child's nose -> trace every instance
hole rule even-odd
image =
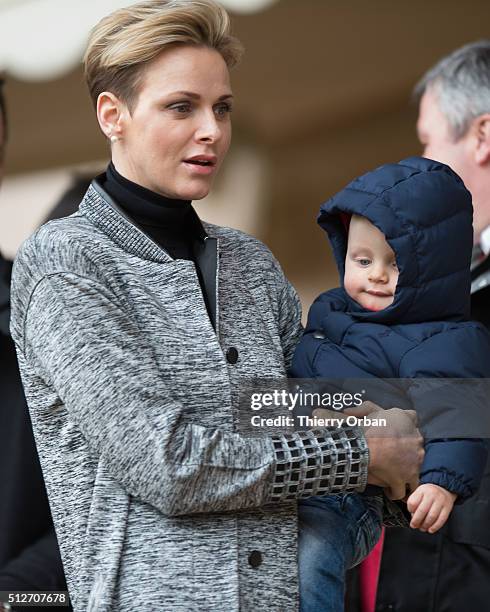
[[[377,265],[372,267],[370,271],[369,278],[372,282],[388,282],[388,275],[385,267],[381,265]]]

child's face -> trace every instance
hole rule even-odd
[[[348,243],[345,265],[344,287],[349,296],[366,309],[374,311],[382,310],[392,304],[399,274],[394,253],[386,241],[383,233],[364,217],[353,215],[349,226]]]

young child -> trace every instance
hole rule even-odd
[[[470,291],[470,264],[472,245],[472,213],[471,196],[457,175],[448,166],[423,158],[411,158],[396,164],[385,165],[355,180],[321,207],[319,223],[329,236],[339,271],[342,287],[320,294],[311,308],[305,333],[294,357],[291,374],[294,378],[404,378],[490,378],[490,336],[484,328],[469,319]],[[302,612],[318,610],[337,612],[343,610],[345,571],[363,559],[375,544],[381,532],[381,496],[349,494],[312,498],[300,503],[300,605]],[[407,507],[412,516],[410,526],[433,534],[444,525],[456,501],[463,501],[475,493],[480,483],[488,452],[486,444],[480,439],[443,439],[427,440],[419,487],[408,496]],[[407,392],[410,407],[424,411],[424,396],[418,397],[416,385]],[[456,406],[463,416],[465,406]]]

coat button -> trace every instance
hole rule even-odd
[[[248,558],[248,561],[251,567],[256,568],[260,566],[262,562],[262,553],[259,551],[255,550],[250,553],[250,554]]]
[[[234,347],[229,347],[226,353],[226,357],[227,361],[231,364],[236,364],[238,360],[238,355],[239,357],[238,350]]]
[[[325,339],[326,336],[325,335],[321,330],[317,330],[313,333],[313,337],[316,339],[321,339],[319,340]]]

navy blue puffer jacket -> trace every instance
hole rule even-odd
[[[318,221],[329,237],[338,267],[342,286],[347,243],[345,215],[363,215],[382,231],[396,256],[399,278],[393,303],[383,310],[375,312],[366,310],[347,295],[343,287],[320,294],[310,309],[306,330],[293,361],[291,376],[298,378],[465,378],[490,378],[490,335],[482,326],[469,320],[470,294],[470,264],[472,245],[472,210],[471,197],[458,176],[447,166],[427,159],[414,157],[395,164],[385,165],[351,182],[346,188],[322,205]],[[426,445],[426,454],[420,478],[422,483],[432,482],[458,494],[461,501],[475,493],[482,477],[488,451],[486,443],[477,439],[449,440],[431,439]],[[420,413],[424,408],[424,398],[417,398],[416,385],[407,391],[409,404]]]

